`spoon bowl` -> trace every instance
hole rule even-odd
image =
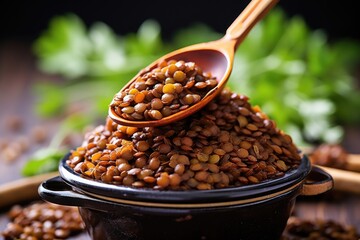
[[[217,96],[219,92],[223,89],[227,82],[232,71],[235,51],[239,45],[245,38],[254,25],[279,1],[277,0],[252,0],[226,31],[226,33],[221,39],[209,42],[201,43],[182,48],[174,51],[163,56],[146,67],[144,71],[150,71],[156,67],[159,62],[166,60],[182,60],[186,62],[194,62],[206,72],[210,72],[218,81],[218,85],[210,90],[200,101],[184,110],[175,113],[171,115],[158,120],[132,120],[126,119],[118,115],[110,103],[109,112],[109,117],[119,124],[127,126],[140,127],[152,127],[166,125],[180,120],[191,115],[201,109]],[[126,90],[141,75],[143,71],[140,71],[137,75],[124,86],[120,91]]]

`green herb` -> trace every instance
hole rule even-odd
[[[51,83],[41,83],[35,86],[34,90],[39,99],[35,111],[41,116],[49,117],[64,113],[75,104],[82,104],[87,106],[84,110],[88,111],[90,106],[93,118],[103,118],[107,113],[107,106],[116,92],[142,68],[168,51],[160,37],[160,27],[158,23],[152,20],[145,21],[136,34],[131,33],[126,36],[118,36],[104,23],[99,22],[86,29],[85,25],[75,14],[69,14],[62,16],[56,16],[50,21],[48,29],[33,43],[34,51],[38,59],[40,69],[47,73],[63,76],[63,81],[57,84]]]
[[[22,169],[22,174],[25,176],[30,176],[55,171],[58,169],[59,164],[59,160],[63,157],[66,152],[65,151],[58,148],[54,149],[46,148],[45,149],[41,149],[34,153],[34,154],[26,163]]]
[[[76,113],[68,116],[64,119],[60,127],[56,133],[51,140],[49,144],[46,148],[41,148],[34,152],[34,153],[28,160],[22,168],[22,174],[25,176],[30,176],[53,171],[57,171],[60,160],[64,157],[66,153],[70,151],[70,148],[75,146],[68,146],[63,143],[66,138],[70,136],[74,133],[83,133],[85,127],[91,125],[90,119],[92,118],[88,118],[84,115],[80,115]]]

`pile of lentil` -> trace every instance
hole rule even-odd
[[[138,128],[119,125],[108,118],[105,125],[100,125],[87,134],[81,146],[72,151],[66,163],[76,172],[87,177],[107,183],[143,188],[182,190],[196,189],[201,190],[255,184],[266,180],[283,176],[288,170],[297,168],[301,161],[301,157],[290,136],[277,128],[275,122],[267,117],[258,106],[252,107],[246,96],[236,94],[225,88],[216,98],[195,114],[187,118],[172,124],[160,127],[150,127]]]
[[[332,167],[342,169],[346,169],[348,154],[348,153],[345,149],[345,148],[338,144],[322,144],[318,146],[310,153],[311,160],[313,164],[317,164],[323,166]]]
[[[84,230],[84,224],[79,213],[78,209],[74,207],[58,205],[46,202],[39,201],[30,204],[24,207],[19,205],[15,205],[9,210],[8,215],[11,221],[7,225],[5,230],[0,233],[2,234],[6,240],[18,239],[35,240],[43,240],[64,239],[81,232]]]
[[[206,73],[197,65],[193,62],[177,61],[173,59],[168,61],[161,61],[154,69],[142,71],[134,82],[127,88],[117,93],[114,97],[111,106],[118,115],[126,119],[133,120],[158,120],[185,109],[198,102],[212,89],[218,84],[217,80],[210,73]]]
[[[332,220],[319,220],[313,221],[302,219],[295,217],[290,217],[287,224],[286,228],[281,239],[282,240],[344,240],[360,240],[360,235],[354,226],[346,225],[340,223]]]

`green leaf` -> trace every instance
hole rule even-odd
[[[88,117],[82,114],[73,114],[69,116],[62,122],[61,127],[61,128],[66,129],[69,133],[73,131],[76,132],[80,132],[84,130],[84,128],[92,122],[91,118]]]
[[[173,50],[191,45],[198,43],[211,41],[214,40],[221,39],[219,38],[223,36],[213,30],[208,26],[202,23],[194,23],[193,25],[186,27],[188,28],[183,28],[176,31],[171,42],[173,46],[172,49]]]
[[[65,152],[57,149],[52,149],[46,148],[48,149],[41,149],[34,153],[34,154],[25,164],[22,169],[22,174],[25,176],[31,176],[40,174],[53,171],[57,171],[59,163],[62,157],[64,156]]]
[[[124,46],[126,51],[129,56],[153,56],[157,58],[166,53],[166,49],[164,49],[164,45],[161,38],[161,30],[160,25],[155,21],[150,19],[143,22],[139,29],[137,33],[131,33],[125,36],[125,41]],[[152,59],[155,60],[155,58]],[[142,69],[137,69],[140,70]]]
[[[63,16],[57,16],[52,19],[49,24],[49,28],[34,42],[34,51],[39,58],[39,64],[40,68],[49,73],[59,73],[65,76],[69,79],[73,79],[80,76],[84,75],[88,70],[85,59],[91,50],[90,42],[86,34],[86,29],[84,24],[75,14],[68,14]]]
[[[50,117],[52,116],[61,114],[64,108],[65,104],[66,101],[64,101],[65,97],[64,92],[59,90],[57,86],[53,84],[47,83],[42,83],[40,84],[35,84],[33,88],[33,89],[35,96],[40,96],[42,97],[38,98],[36,104],[34,105],[36,114],[42,117]]]

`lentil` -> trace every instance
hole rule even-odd
[[[289,219],[281,240],[299,240],[303,239],[314,240],[322,239],[351,240],[356,240],[360,239],[360,233],[357,232],[355,226],[341,224],[333,220],[316,220],[312,221],[303,219],[293,216],[292,215]]]
[[[119,116],[131,120],[158,120],[173,114],[187,108],[192,105],[198,102],[212,89],[218,85],[217,80],[208,73],[203,73],[202,69],[193,62],[188,62],[171,60],[160,62],[154,69],[142,72],[138,78],[126,89],[119,92],[114,96],[111,106]]]
[[[341,145],[337,144],[322,144],[318,146],[310,153],[312,163],[324,166],[332,167],[342,169],[346,169],[348,154],[348,153]]]
[[[284,176],[287,171],[297,168],[301,161],[297,148],[290,137],[276,127],[272,120],[262,113],[259,107],[252,107],[246,96],[236,94],[225,88],[218,96],[200,111],[185,119],[165,126],[137,128],[119,125],[107,117],[105,124],[98,127],[87,134],[82,146],[72,152],[66,163],[76,172],[93,179],[111,184],[122,185],[138,188],[146,188],[180,190],[196,189],[200,190],[239,186],[259,183],[263,181]],[[185,83],[182,88],[187,89],[188,79],[181,80],[182,76],[178,71],[186,72],[186,78],[190,78],[196,82],[205,79],[196,65],[173,61],[163,64],[154,72],[150,72],[138,79],[154,87],[154,91],[161,89],[162,98],[150,98],[146,94],[148,102],[137,103],[133,108],[155,119],[155,114],[162,114],[167,106],[169,111],[177,110],[181,102],[188,104],[190,99],[197,94],[190,93],[179,98],[177,95],[176,84]],[[140,94],[145,89],[142,85],[137,83],[122,97]],[[171,103],[161,99],[169,94],[175,98]],[[156,84],[148,82],[150,75],[153,80],[155,75],[159,78]],[[163,83],[158,82],[162,79],[168,79]],[[161,103],[165,106],[160,110]],[[146,105],[146,110],[141,109]]]
[[[67,239],[71,236],[83,231],[85,227],[77,208],[68,206],[58,205],[46,202],[35,202],[24,207],[17,205],[12,206],[8,213],[8,217],[12,221],[7,224],[6,229],[1,232],[5,239],[5,240],[16,239],[35,239],[39,240],[46,239]]]

